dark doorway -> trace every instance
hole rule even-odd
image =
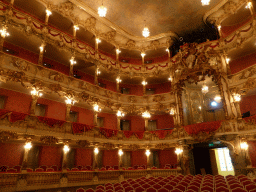
[[[204,169],[206,174],[212,174],[212,171],[211,164],[209,147],[201,145],[194,145],[193,152],[194,158],[195,170],[196,174],[204,174]]]

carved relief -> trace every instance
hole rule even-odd
[[[77,140],[77,145],[79,145],[81,147],[86,148],[84,147],[89,147],[90,145],[90,143],[86,140],[79,140],[78,142]]]
[[[131,144],[133,145],[129,145],[128,148],[129,150],[134,151],[141,149],[140,148],[140,146],[136,144]]]
[[[168,143],[161,143],[159,144],[158,144],[154,147],[157,149],[163,150],[171,147],[170,146]]]
[[[0,131],[0,142],[5,142],[10,140],[14,140],[18,139],[18,137],[17,133],[9,131]]]
[[[40,139],[40,141],[48,145],[58,144],[56,143],[58,143],[58,139],[56,137],[52,136],[41,136]]]

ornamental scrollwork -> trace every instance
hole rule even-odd
[[[40,139],[40,141],[48,145],[58,144],[56,143],[58,143],[58,139],[56,137],[52,136],[41,136]]]
[[[0,131],[0,142],[5,142],[10,140],[14,140],[18,139],[18,134],[14,132],[10,131]]]

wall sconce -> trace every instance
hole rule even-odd
[[[33,89],[31,92],[31,95],[33,96],[37,96],[40,97],[44,94],[34,88]]]
[[[233,95],[234,101],[235,102],[240,102],[241,100],[241,95],[236,93],[236,94]]]
[[[218,103],[222,102],[221,101],[221,96],[218,95],[214,97],[214,101],[216,101]]]
[[[142,57],[145,57],[146,54],[143,52],[141,54]]]
[[[26,142],[26,144],[24,146],[25,149],[29,150],[33,147],[32,146],[31,142]]]
[[[173,115],[171,116],[175,115],[175,109],[173,108],[171,108],[170,113],[170,115]]]
[[[10,35],[7,31],[7,27],[5,25],[0,31],[2,37],[4,38]]]
[[[175,153],[178,155],[182,153],[183,153],[183,149],[181,148],[176,148]]]
[[[247,3],[245,8],[248,9],[252,7],[252,2],[249,2]]]
[[[166,52],[169,52],[170,51],[169,48],[166,48]]]
[[[116,79],[117,83],[121,83],[122,81],[119,77]]]
[[[66,145],[68,144],[64,145],[63,149],[64,153],[70,152],[69,151],[70,149],[68,145]]]
[[[100,43],[102,41],[98,38],[96,38],[96,43]]]
[[[143,81],[142,82],[143,87],[144,86],[148,84],[145,80]]]
[[[124,117],[126,115],[124,113],[118,110],[117,115],[117,117]]]
[[[172,82],[173,80],[173,78],[171,76],[167,79]]]
[[[146,119],[149,119],[151,116],[149,112],[147,111],[146,111],[142,113],[142,117]]]
[[[44,46],[41,46],[39,47],[41,54],[44,50]]]
[[[122,52],[118,49],[116,49],[116,53],[118,54]]]
[[[121,150],[120,148],[118,152],[119,156],[122,156],[123,154],[122,148]]]
[[[76,64],[76,61],[74,59],[76,58],[72,57],[71,56],[70,64],[72,65]]]
[[[240,145],[241,149],[246,150],[248,149],[248,143],[245,141],[241,142]]]
[[[147,157],[151,154],[150,150],[147,149],[145,153]]]
[[[74,25],[74,28],[76,31],[80,29],[79,28],[78,25]]]
[[[97,67],[96,72],[97,75],[101,74],[101,72]]]
[[[74,105],[76,101],[72,99],[68,98],[65,100],[65,101],[67,105]]]
[[[95,112],[100,112],[101,110],[101,109],[98,104],[95,104],[93,109],[94,109]]]
[[[53,13],[48,9],[46,9],[46,13],[48,17],[49,16]]]
[[[229,64],[230,60],[230,58],[226,58],[226,63]]]
[[[217,27],[219,31],[221,29],[221,25],[219,25]]]
[[[209,89],[209,87],[208,86],[204,84],[205,85],[203,85],[201,90],[203,94],[204,94],[208,93]]]
[[[95,150],[94,151],[94,152],[96,156],[99,152],[99,149],[97,147],[93,149]]]

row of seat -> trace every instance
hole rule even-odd
[[[204,176],[200,175],[193,176],[191,175],[184,176],[182,175],[174,176],[172,175],[165,178],[161,177],[155,177],[157,178],[152,177],[148,178],[142,177],[138,179],[129,179],[120,183],[113,184],[109,183],[102,185],[97,186],[95,190],[91,189],[85,190],[81,188],[76,191],[79,192],[128,192],[132,191],[133,192],[165,192],[169,191],[174,192],[231,192],[256,192],[256,187],[255,182],[250,180],[247,176],[243,175],[236,177],[230,175],[226,177],[219,175],[215,176],[209,175]]]

